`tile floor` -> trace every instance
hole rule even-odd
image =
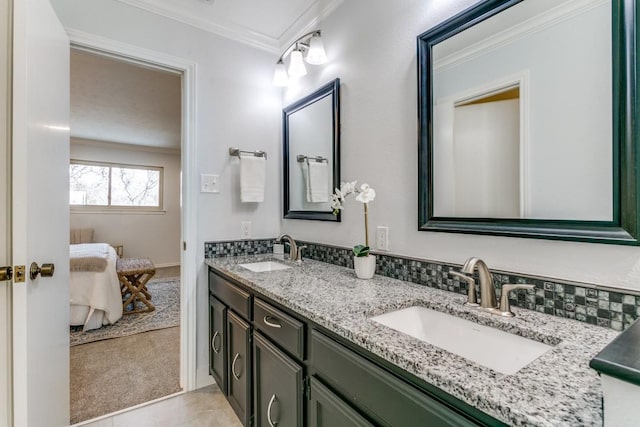
[[[167,427],[241,427],[241,423],[217,386],[212,385],[133,410],[118,414],[102,420],[81,425],[85,427],[123,427],[128,426],[144,427],[148,426]]]

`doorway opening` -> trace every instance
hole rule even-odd
[[[71,140],[69,166],[70,177],[71,327],[70,389],[71,395],[71,423],[78,423],[173,394],[185,389],[182,357],[185,340],[181,333],[183,283],[182,257],[184,213],[181,206],[183,158],[183,71],[76,46],[71,48]],[[94,256],[94,250],[103,255],[106,266],[103,271],[85,271],[76,266],[73,256]]]
[[[522,217],[520,191],[521,187],[520,154],[520,85],[495,88],[478,95],[454,102],[453,121],[453,157],[455,161],[453,170],[454,192],[454,216],[467,217],[480,217],[484,215],[497,218],[518,218]]]

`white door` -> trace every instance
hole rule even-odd
[[[520,194],[520,122],[519,99],[499,100],[454,107],[453,141],[455,216],[469,217],[520,218],[521,199]]]
[[[14,425],[32,427],[69,425],[69,246],[68,164],[69,158],[69,41],[48,0],[14,0],[13,91],[12,253],[14,266],[26,265],[26,280],[20,284],[14,275],[13,294],[13,389]],[[31,262],[55,264],[54,277],[38,277],[32,280],[28,275]]]
[[[0,52],[0,171],[7,171],[9,164],[8,154],[10,121],[9,122],[10,64],[10,56],[11,52],[9,44],[10,36],[10,12],[8,0],[0,0]],[[9,427],[11,423],[11,384],[10,380],[11,358],[10,334],[11,330],[11,312],[10,308],[11,300],[11,281],[4,281],[0,280],[0,427]],[[6,173],[2,172],[0,176],[0,267],[11,266],[11,260],[9,256],[9,234],[10,225],[8,199],[8,178]]]

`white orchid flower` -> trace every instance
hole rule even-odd
[[[354,193],[356,190],[356,185],[357,181],[352,181],[354,182],[342,182],[341,185],[340,190],[344,197],[348,196],[350,194]]]
[[[358,195],[356,196],[356,200],[363,203],[368,203],[374,200],[376,195],[375,190],[365,183],[360,187],[360,191]]]

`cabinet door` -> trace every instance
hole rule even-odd
[[[210,324],[209,335],[209,353],[210,357],[209,366],[209,371],[222,391],[226,396],[228,391],[227,376],[227,335],[226,331],[227,315],[227,309],[225,305],[212,296],[210,296],[210,301],[209,320]]]
[[[301,427],[303,423],[303,412],[302,408],[303,394],[303,368],[278,349],[259,333],[254,333],[254,361],[255,371],[254,410],[257,426],[272,427]]]
[[[251,331],[249,325],[232,311],[230,309],[227,314],[228,362],[228,400],[244,426],[250,426],[251,408],[251,381],[252,377],[251,348],[250,342],[251,338]]]
[[[374,426],[370,423],[316,379],[312,377],[310,379],[310,400],[308,409],[309,417],[309,427],[372,427]]]

